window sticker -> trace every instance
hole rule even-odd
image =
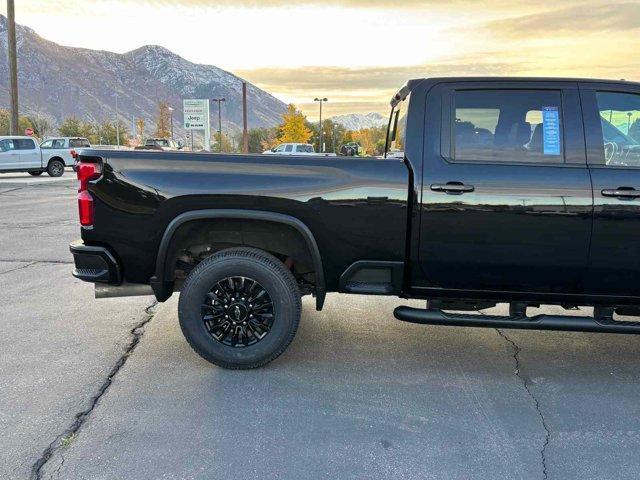
[[[558,107],[546,106],[548,107],[543,107],[543,151],[544,155],[560,155],[560,148],[559,111]]]

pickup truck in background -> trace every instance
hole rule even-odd
[[[207,360],[227,368],[251,368],[263,365],[281,354],[296,334],[301,311],[301,295],[312,294],[318,310],[322,309],[327,292],[384,295],[427,300],[425,309],[400,306],[393,312],[399,320],[424,324],[623,333],[640,333],[640,322],[620,321],[614,315],[639,315],[640,307],[640,83],[573,79],[499,78],[434,78],[409,81],[393,98],[385,158],[231,155],[227,154],[82,150],[79,156],[79,207],[82,239],[71,244],[77,278],[96,283],[96,297],[153,293],[160,302],[180,290],[178,313],[182,331],[193,348]],[[593,316],[528,315],[528,309],[544,304],[594,307]],[[502,302],[510,304],[507,316],[491,316],[474,313]]]
[[[135,150],[151,150],[172,151],[176,151],[180,150],[184,147],[181,142],[177,142],[171,139],[163,138],[150,138],[145,141],[145,144],[141,146],[135,147]]]
[[[47,139],[40,144],[42,163],[48,165],[51,161],[56,160],[62,161],[65,166],[75,168],[75,155],[78,149],[91,147],[88,139],[81,137],[56,137]],[[43,171],[31,173],[38,176]]]
[[[283,143],[272,149],[264,151],[263,154],[270,155],[302,155],[325,156],[337,156],[333,153],[319,153],[315,152],[314,146],[310,144],[296,143]]]
[[[63,175],[65,166],[74,166],[74,161],[75,148],[89,147],[87,139],[65,138],[59,138],[47,140],[40,147],[35,138],[27,136],[1,136],[0,141],[0,173],[17,172],[27,172],[35,177],[46,171],[51,177],[58,177]]]

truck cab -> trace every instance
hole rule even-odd
[[[491,298],[514,296],[551,300],[600,296],[640,297],[640,249],[634,239],[640,227],[640,85],[626,82],[538,79],[435,79],[410,82],[394,97],[389,155],[402,155],[414,171],[412,190],[414,197],[412,256],[416,267],[409,274],[411,290],[429,296],[442,293]],[[425,137],[424,144],[412,140]]]

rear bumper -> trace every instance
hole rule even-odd
[[[69,245],[70,250],[73,255],[75,267],[72,273],[74,277],[84,281],[96,283],[104,283],[112,285],[120,285],[122,281],[121,269],[119,264],[112,253],[106,247],[85,245],[82,240],[76,240]]]

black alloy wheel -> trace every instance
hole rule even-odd
[[[270,333],[275,317],[273,302],[267,291],[257,281],[246,277],[236,276],[226,278],[217,283],[207,294],[202,305],[202,319],[210,335],[217,341],[225,345],[237,348],[244,348],[258,343]]]

